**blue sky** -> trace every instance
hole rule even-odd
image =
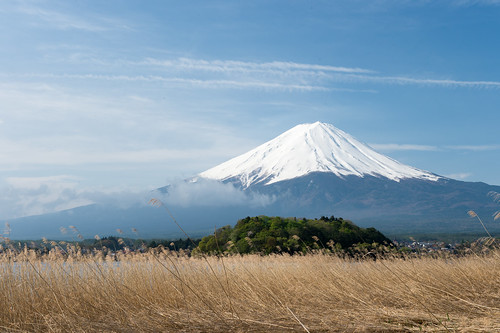
[[[194,175],[271,139],[299,123],[321,121],[330,123],[403,163],[454,178],[500,185],[500,56],[500,1],[100,1],[0,1],[0,219],[63,209],[127,193],[148,190]]]

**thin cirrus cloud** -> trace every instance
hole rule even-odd
[[[383,144],[371,143],[370,146],[375,149],[381,151],[389,152],[392,151],[436,151],[440,150],[440,148],[436,146],[427,145],[411,144],[397,144],[393,143],[387,144]]]
[[[306,92],[321,91],[325,92],[329,91],[350,92],[377,93],[374,89],[356,89],[326,86],[317,84],[280,82],[273,80],[266,80],[255,78],[251,80],[227,79],[207,79],[189,78],[173,77],[154,75],[124,75],[80,74],[26,74],[18,77],[28,78],[65,79],[90,80],[115,81],[127,82],[131,83],[136,82],[158,82],[177,87],[197,87],[205,89],[258,89],[278,91],[299,91]]]
[[[166,59],[147,58],[141,61],[131,61],[120,59],[107,60],[103,59],[97,60],[95,53],[91,58],[94,63],[108,66],[120,66],[121,74],[79,73],[56,74],[44,73],[35,73],[23,74],[19,76],[59,79],[111,80],[115,81],[132,82],[142,81],[153,82],[162,82],[179,86],[191,86],[211,89],[216,88],[258,89],[300,91],[333,91],[356,92],[377,92],[372,89],[357,89],[342,87],[334,87],[333,83],[388,85],[438,86],[445,88],[469,88],[500,89],[500,81],[468,80],[426,78],[406,76],[383,75],[371,69],[361,68],[279,61],[263,62],[249,62],[234,60],[213,60],[186,58]],[[74,60],[88,61],[84,54],[79,53],[77,58],[69,57]],[[140,76],[123,73],[123,67],[128,71],[141,72]],[[162,70],[165,74],[159,75],[158,70]]]
[[[98,33],[115,29],[122,29],[131,30],[128,25],[114,18],[92,15],[93,16],[84,17],[81,15],[73,15],[59,11],[43,9],[38,6],[22,2],[18,5],[10,8],[5,8],[4,11],[8,11],[31,17],[30,21],[32,24],[58,30],[78,30],[87,32]]]
[[[383,76],[371,75],[373,76],[365,75],[349,74],[339,79],[348,79],[355,81],[373,83],[378,83],[400,85],[409,85],[432,86],[450,87],[477,88],[500,88],[500,81],[470,81],[462,80],[442,79],[420,78],[416,78],[400,76]]]
[[[370,146],[375,149],[379,151],[389,152],[396,151],[443,151],[450,150],[473,151],[489,151],[500,150],[500,145],[464,145],[442,146],[425,145],[413,144],[399,144],[393,143],[385,144],[371,143]]]
[[[459,7],[462,6],[468,7],[478,5],[492,6],[496,6],[500,5],[500,0],[457,0],[459,1],[450,2],[451,5]]]
[[[44,24],[57,29],[65,30],[72,29],[88,31],[93,32],[99,32],[107,30],[107,27],[98,23],[93,22],[85,20],[66,14],[54,11],[45,10],[40,8],[29,6],[18,7],[19,12],[35,18]]]
[[[105,75],[88,74],[84,75],[63,75],[62,78],[85,79],[105,80],[114,81],[127,81],[132,82],[136,81],[157,82],[161,82],[178,86],[193,86],[210,89],[225,88],[250,89],[254,88],[274,90],[313,91],[330,91],[336,88],[333,88],[307,84],[300,84],[273,82],[258,80],[249,81],[231,80],[220,80],[204,79],[188,78],[170,77],[154,75],[144,76],[146,75],[131,76],[127,75]],[[352,91],[357,91],[352,89],[346,89]],[[345,89],[337,88],[343,90]]]
[[[458,145],[454,146],[447,146],[447,148],[455,150],[477,151],[487,151],[500,150],[500,145]]]
[[[317,74],[323,72],[359,73],[373,73],[372,70],[365,69],[313,64],[309,64],[290,62],[277,61],[257,63],[258,62],[249,62],[230,60],[209,60],[185,58],[180,58],[172,60],[163,60],[149,58],[136,64],[159,66],[159,67],[180,69],[201,70],[216,72],[276,72],[285,73],[295,71],[311,71]]]
[[[277,61],[259,63],[229,60],[207,60],[201,59],[181,58],[170,60],[164,60],[149,58],[135,64],[142,65],[158,66],[165,69],[174,70],[194,70],[228,74],[235,73],[242,73],[259,75],[265,74],[269,76],[296,76],[311,80],[318,79],[324,81],[331,80],[341,82],[381,83],[384,84],[407,85],[439,86],[446,87],[469,87],[492,88],[500,88],[500,82],[496,81],[440,79],[428,78],[417,78],[405,76],[392,76],[380,75],[374,70],[356,67],[348,67]]]

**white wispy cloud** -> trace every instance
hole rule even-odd
[[[286,91],[302,91],[306,92],[319,91],[328,91],[351,92],[356,93],[360,92],[365,93],[375,93],[378,91],[371,89],[357,89],[327,86],[311,84],[307,84],[280,82],[276,82],[276,80],[261,80],[257,78],[249,80],[202,79],[192,78],[171,77],[155,75],[126,75],[80,74],[23,74],[15,77],[29,78],[66,79],[89,80],[118,81],[125,82],[149,82],[153,83],[158,82],[173,86],[194,87],[198,87],[206,89],[256,89]],[[6,77],[15,75],[2,75]]]
[[[436,151],[440,150],[440,148],[436,146],[429,145],[409,144],[394,144],[396,143],[383,144],[371,143],[370,146],[376,150],[381,151],[389,152],[392,151]]]
[[[147,58],[146,60],[134,63],[141,65],[149,65],[158,66],[170,70],[204,71],[228,74],[240,73],[258,75],[264,75],[268,80],[273,77],[284,76],[294,76],[303,80],[311,82],[316,80],[322,82],[323,84],[328,83],[324,88],[328,88],[332,82],[365,82],[402,85],[417,85],[451,87],[461,87],[500,88],[500,81],[468,80],[443,79],[429,78],[419,78],[407,76],[400,76],[382,75],[375,70],[356,67],[348,67],[290,62],[276,61],[259,63],[230,60],[210,60],[186,58],[170,59],[159,59]]]
[[[42,4],[36,1],[14,1],[8,5],[4,6],[3,11],[20,14],[30,18],[23,20],[35,26],[40,26],[60,30],[76,30],[99,33],[104,31],[120,29],[121,30],[132,30],[127,24],[117,18],[104,16],[90,12],[85,12],[81,11],[76,14],[65,12],[51,8],[48,4]]]
[[[434,145],[406,144],[392,143],[371,143],[370,146],[376,150],[388,152],[393,151],[447,151],[452,150],[475,151],[487,151],[500,150],[500,145],[456,145],[450,146],[442,145],[444,146]]]
[[[468,178],[472,176],[472,173],[463,172],[461,173],[455,173],[444,175],[445,177],[454,179],[463,180]]]
[[[229,80],[219,80],[187,78],[171,77],[167,77],[155,75],[144,76],[142,75],[137,76],[117,75],[102,75],[89,74],[85,75],[62,75],[66,78],[103,80],[124,81],[132,81],[161,82],[168,84],[191,86],[195,86],[210,89],[224,88],[251,89],[257,88],[260,89],[298,91],[330,91],[336,89],[334,88],[304,84],[290,84],[277,82],[261,81],[257,80],[251,81]],[[357,91],[353,89],[347,89],[350,91]]]
[[[95,54],[88,55],[80,52],[73,56],[65,57],[66,61],[77,63],[79,61],[88,62],[90,58],[92,63],[107,67],[112,66],[120,66],[144,73],[139,75],[123,74],[77,73],[58,74],[44,73],[33,73],[17,74],[18,77],[32,77],[58,79],[104,80],[130,82],[160,82],[171,85],[218,89],[234,88],[239,89],[260,89],[290,91],[322,91],[363,92],[374,93],[374,89],[358,89],[350,87],[338,87],[337,84],[342,83],[352,84],[363,83],[395,85],[437,86],[445,88],[467,88],[500,89],[500,81],[443,79],[384,75],[370,69],[277,61],[260,63],[231,60],[210,60],[186,58],[168,59],[156,59],[148,58],[142,61],[131,61],[120,59],[101,59]],[[163,71],[163,75],[158,75],[158,67]]]
[[[405,85],[439,86],[446,87],[482,88],[500,88],[500,81],[475,81],[444,79],[418,78],[399,76],[389,76],[367,75],[347,74],[342,77],[337,77],[337,80],[347,80],[363,82],[382,83],[386,84]]]
[[[91,32],[100,32],[109,29],[103,25],[71,15],[55,11],[39,8],[39,7],[23,5],[17,8],[19,12],[28,15],[37,19],[45,24],[57,29],[66,30],[70,29],[90,31]]]
[[[467,7],[478,5],[491,6],[496,6],[500,5],[500,0],[456,0],[458,1],[453,1],[449,3],[453,6],[462,7],[462,6]]]
[[[217,72],[257,72],[261,73],[280,72],[284,73],[296,71],[309,71],[313,72],[317,75],[322,72],[358,73],[372,73],[373,71],[367,69],[325,65],[277,61],[257,63],[258,62],[250,62],[230,60],[210,60],[186,58],[181,58],[168,60],[164,60],[151,58],[147,58],[137,64],[151,65],[169,68],[181,69],[198,70]]]
[[[457,145],[453,146],[447,146],[448,149],[459,150],[479,151],[485,151],[500,150],[500,145]]]

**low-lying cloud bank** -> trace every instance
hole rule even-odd
[[[251,207],[263,207],[273,203],[277,199],[273,196],[266,195],[252,192],[247,192],[240,189],[229,183],[223,183],[218,181],[201,178],[197,178],[189,181],[181,181],[175,182],[167,187],[165,192],[156,191],[154,194],[158,196],[166,204],[184,207],[217,206],[239,206],[243,205]]]
[[[193,207],[232,207],[243,206],[251,208],[264,207],[271,204],[277,199],[273,196],[244,191],[230,184],[226,184],[218,181],[200,178],[195,180],[183,180],[175,181],[166,187],[167,191],[157,190],[142,190],[122,188],[108,189],[82,188],[78,178],[67,175],[59,175],[47,177],[16,177],[6,178],[0,182],[0,220],[4,221],[21,217],[51,213],[83,206],[94,204],[116,208],[125,209],[135,206],[145,206],[151,198],[158,198],[166,205],[186,208]]]
[[[121,208],[125,208],[139,204],[147,205],[149,192],[122,188],[108,189],[105,190],[96,188],[82,188],[78,178],[67,175],[57,175],[59,176],[39,177],[14,177],[6,178],[0,182],[0,219],[5,220],[28,216],[37,215],[55,212],[93,204],[98,204]]]

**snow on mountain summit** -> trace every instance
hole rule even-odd
[[[375,151],[367,145],[359,141],[350,135],[329,124],[318,122],[298,125],[269,141],[244,154],[236,157],[199,174],[200,177],[223,181],[227,180],[238,181],[245,188],[258,183],[266,185],[303,176],[313,172],[324,172],[333,173],[340,177],[350,175],[362,177],[369,175],[379,177],[385,177],[395,181],[407,178],[415,178],[435,181],[441,178],[436,175],[401,163]]]

